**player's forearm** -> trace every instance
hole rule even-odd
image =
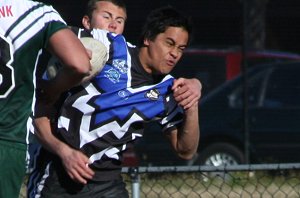
[[[86,77],[86,74],[84,73],[78,73],[65,67],[60,70],[57,75],[54,79],[50,81],[49,86],[47,91],[51,93],[55,92],[53,93],[59,94],[75,86],[79,85],[79,84],[84,77]]]
[[[66,144],[54,136],[51,130],[51,127],[49,119],[46,117],[38,117],[40,118],[35,118],[34,122],[36,128],[35,133],[43,147],[49,151],[61,157],[64,153],[65,152],[71,148]]]
[[[84,46],[83,45],[74,33],[69,29],[64,29],[60,31],[58,31],[52,35],[49,42],[48,49],[49,50],[58,58],[64,67],[66,67],[70,69],[75,73],[82,75],[88,75],[91,68],[90,62],[90,58]]]
[[[195,105],[187,110],[186,109],[186,114],[184,119],[184,123],[182,127],[178,132],[177,137],[177,146],[178,154],[181,158],[186,159],[188,160],[192,158],[197,151],[198,146],[200,137],[200,135],[198,109],[198,104],[195,104]]]
[[[67,29],[63,29],[65,30],[58,31],[51,36],[49,43],[48,48],[58,59],[62,64],[64,69],[60,70],[54,81],[56,85],[55,89],[51,89],[60,93],[67,90],[72,87],[79,84],[83,78],[90,74],[91,67],[90,62],[90,58],[84,46],[71,30]]]

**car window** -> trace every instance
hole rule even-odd
[[[264,102],[264,106],[267,107],[291,107],[300,106],[300,80],[299,76],[300,72],[300,65],[288,67],[288,65],[285,65],[282,67],[274,69],[270,76],[268,83],[265,97]]]
[[[265,91],[265,86],[267,78],[271,70],[267,69],[261,70],[257,69],[253,71],[252,71],[247,80],[248,99],[248,103],[249,107],[257,107],[262,105],[262,95]],[[232,108],[243,108],[244,94],[243,90],[244,90],[243,82],[243,78],[239,78],[239,85],[230,93],[228,97],[229,99],[229,106]]]
[[[217,57],[209,56],[201,54],[195,54],[184,54],[182,58],[171,73],[174,77],[197,78],[201,81],[202,85],[202,95],[206,95],[208,92],[216,87],[226,80],[224,75],[226,72],[225,67],[226,63],[224,57]]]

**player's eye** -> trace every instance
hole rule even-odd
[[[179,47],[178,50],[178,52],[183,53],[186,47]]]
[[[167,39],[166,44],[169,48],[170,47],[174,46],[174,43],[168,40]]]
[[[122,24],[124,24],[124,20],[122,19],[117,19],[117,21],[116,19],[117,23]]]
[[[109,19],[110,19],[110,15],[106,13],[105,12],[102,16],[104,17],[102,18]]]

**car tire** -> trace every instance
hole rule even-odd
[[[245,157],[243,153],[240,149],[235,146],[228,143],[214,143],[205,148],[203,151],[198,154],[198,158],[195,162],[200,165],[211,165],[215,166],[226,165],[233,165],[245,163]]]

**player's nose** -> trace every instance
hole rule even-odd
[[[117,27],[117,25],[115,21],[113,19],[109,24],[109,29],[111,30],[115,30]]]

